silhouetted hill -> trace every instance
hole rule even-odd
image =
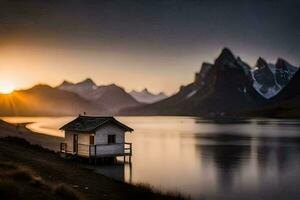
[[[64,91],[45,85],[37,85],[27,90],[21,90],[15,91],[10,94],[1,94],[0,97],[0,115],[25,115],[29,116],[34,115],[76,115],[85,112],[98,114],[106,112],[103,107],[97,107],[93,106],[90,102],[84,99],[78,95],[72,92]]]
[[[96,102],[104,106],[109,110],[115,113],[119,112],[120,109],[139,106],[139,105],[143,105],[136,100],[122,88],[114,84],[110,84],[112,85],[103,86],[99,86],[97,90],[93,93]]]

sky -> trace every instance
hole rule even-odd
[[[224,46],[229,47],[233,52],[251,65],[255,65],[256,59],[260,56],[271,62],[275,62],[278,57],[284,58],[296,66],[300,66],[300,1],[294,0],[253,0],[249,1],[241,0],[224,1],[218,0],[109,0],[86,1],[80,0],[69,1],[65,0],[29,0],[25,1],[15,0],[0,0],[0,85],[11,85],[17,89],[30,87],[38,83],[44,83],[55,86],[66,80],[73,82],[78,82],[90,76],[99,86],[114,83],[123,87],[128,91],[146,88],[155,93],[162,91],[170,95],[176,92],[180,87],[193,81],[194,73],[200,70],[202,62],[213,62]]]

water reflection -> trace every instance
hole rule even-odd
[[[125,161],[124,163],[124,161],[120,159],[115,162],[106,162],[108,161],[102,162],[97,162],[99,163],[95,166],[96,165],[86,165],[85,167],[93,170],[97,173],[99,173],[112,178],[116,180],[132,183],[132,163]],[[126,177],[125,175],[126,173]]]
[[[294,190],[296,186],[300,186],[300,180],[298,179],[300,175],[300,143],[298,137],[283,138],[255,137],[248,137],[233,135],[226,133],[213,135],[213,137],[201,136],[197,137],[198,140],[206,140],[213,141],[213,144],[203,144],[197,145],[197,151],[203,163],[209,163],[211,168],[215,168],[217,174],[218,192],[210,195],[220,200],[223,198],[228,199],[259,199],[261,196],[264,199],[299,199],[300,195],[300,191]],[[295,187],[290,187],[292,183]],[[283,190],[285,194],[281,193]]]
[[[119,117],[118,119],[131,127],[135,129],[134,133],[126,135],[126,140],[133,143],[133,151],[132,164],[103,166],[96,167],[98,172],[120,180],[133,183],[144,182],[166,190],[177,190],[184,194],[190,195],[194,199],[262,199],[266,200],[277,199],[300,199],[300,120],[256,119],[231,120],[230,122],[205,120],[191,117]],[[51,134],[61,134],[61,132],[55,133],[55,124],[60,125],[70,120],[70,118],[62,118],[38,119],[39,124],[43,124],[43,128],[51,127]],[[34,118],[30,118],[30,122],[34,122]]]
[[[230,189],[233,181],[233,176],[234,172],[239,170],[243,163],[241,162],[245,162],[250,155],[250,146],[246,145],[201,145],[198,146],[200,154],[199,155],[204,163],[208,162],[209,164],[211,159],[212,160],[216,168],[219,188],[223,190],[227,190]]]

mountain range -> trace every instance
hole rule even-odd
[[[293,66],[286,61],[280,58],[279,57],[277,61],[275,64],[267,63],[263,58],[259,58],[257,61],[255,68],[252,72],[254,82],[253,86],[255,87],[258,92],[266,98],[270,98],[274,96],[280,92],[282,88],[286,86],[297,70],[298,68],[294,66]]]
[[[163,92],[156,95],[151,93],[146,89],[140,92],[134,91],[128,93],[121,87],[114,84],[108,85],[97,85],[89,78],[77,83],[66,81],[56,87],[51,87],[47,85],[37,85],[31,88],[24,90],[18,90],[8,95],[0,94],[0,115],[21,115],[25,116],[48,115],[75,115],[85,112],[92,115],[182,115],[210,117],[231,116],[261,116],[284,117],[300,117],[300,72],[297,67],[293,66],[282,58],[278,58],[275,64],[269,63],[262,58],[258,58],[255,66],[250,66],[239,57],[235,56],[228,48],[224,48],[220,54],[213,63],[204,62],[199,72],[195,74],[195,78],[190,84],[180,87],[177,93],[168,97]]]
[[[275,64],[270,64],[261,58],[258,59],[256,65],[252,67],[231,52],[228,48],[224,48],[221,53],[217,58],[214,63],[203,63],[200,72],[196,73],[194,81],[186,86],[182,86],[176,94],[156,103],[122,110],[122,114],[131,115],[192,115],[212,117],[225,116],[232,116],[253,115],[255,110],[257,116],[269,113],[264,111],[264,108],[275,109],[274,105],[280,105],[288,96],[296,94],[297,89],[294,76],[298,69],[297,67],[293,66],[283,59],[279,58]]]
[[[92,114],[99,114],[107,112],[105,108],[99,106],[95,108],[89,101],[82,98],[78,95],[74,93],[53,88],[47,85],[38,85],[26,90],[19,90],[15,91],[10,94],[0,94],[0,115],[5,116],[33,116],[56,115],[72,115],[85,112],[88,112]]]
[[[263,116],[282,117],[292,117],[299,118],[300,116],[300,87],[299,89],[300,81],[300,71],[297,71],[286,86],[282,90],[279,94],[271,98],[266,106],[258,108],[257,110],[253,110],[251,113],[252,116],[257,116],[255,115],[259,114]]]
[[[57,88],[65,91],[72,92],[77,94],[86,100],[90,101],[95,107],[99,106],[105,108],[111,114],[115,114],[121,109],[131,107],[136,107],[142,104],[139,102],[130,95],[122,88],[114,84],[102,86],[97,86],[90,78],[78,83],[73,83],[65,81],[60,85]]]
[[[167,95],[165,93],[161,92],[157,94],[152,93],[150,92],[145,88],[144,90],[140,91],[136,91],[134,90],[129,93],[130,95],[138,101],[142,103],[150,104],[153,103],[157,102],[166,98],[167,98]]]
[[[28,89],[21,90],[17,90],[10,94],[0,94],[0,115],[5,116],[30,116],[53,115],[76,115],[80,113],[85,113],[93,115],[116,115],[121,109],[139,106],[143,105],[147,102],[156,101],[164,97],[163,93],[156,95],[151,93],[146,89],[140,93],[136,91],[136,96],[141,95],[142,98],[138,98],[141,102],[135,99],[132,95],[128,93],[121,87],[114,84],[97,86],[91,78],[89,78],[77,83],[72,83],[68,81],[63,81],[58,87],[51,87],[47,85],[40,84]]]

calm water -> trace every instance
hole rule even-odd
[[[98,167],[99,172],[127,181],[135,183],[140,182],[148,183],[165,190],[177,190],[184,194],[190,195],[193,199],[300,199],[300,120],[255,119],[244,121],[225,123],[206,121],[199,118],[185,117],[118,117],[119,120],[132,127],[135,131],[126,135],[126,140],[133,143],[133,150],[132,165],[108,166]],[[10,122],[35,122],[26,126],[35,131],[53,135],[63,136],[63,132],[59,131],[58,127],[69,121],[73,117],[42,117],[18,118],[4,118]]]

